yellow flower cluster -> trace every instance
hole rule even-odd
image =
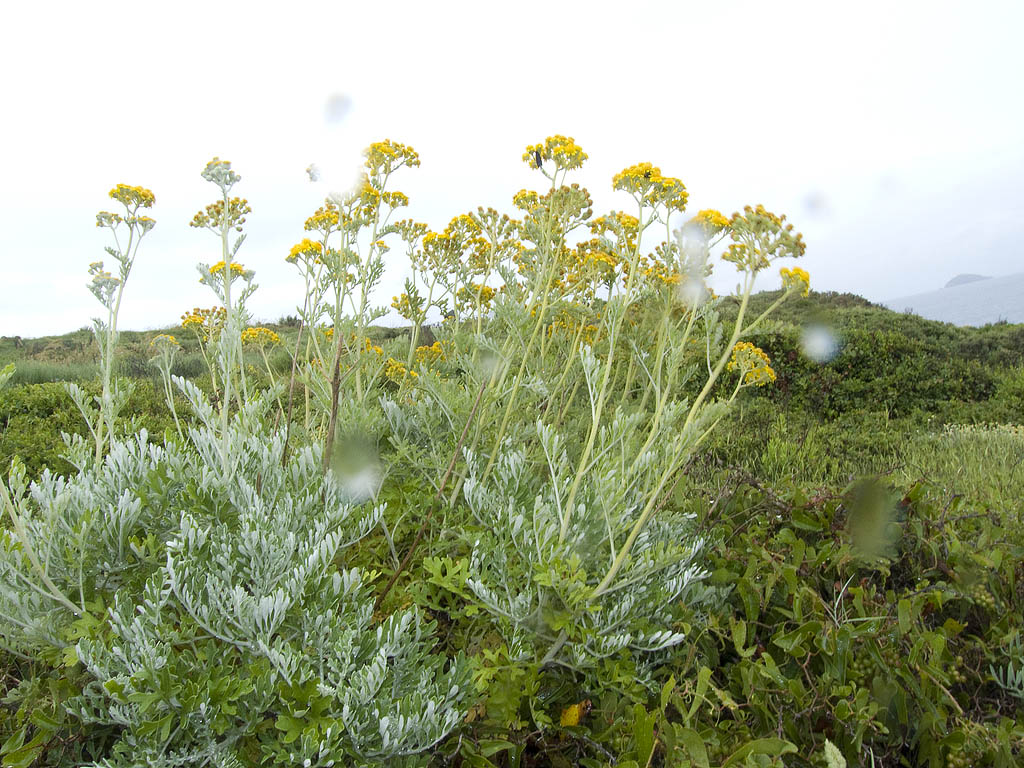
[[[770,364],[770,360],[765,352],[750,342],[739,342],[734,347],[730,361],[727,367],[730,371],[738,369],[743,377],[743,385],[752,385],[763,386],[776,381],[776,375]]]
[[[425,317],[422,307],[422,299],[418,297],[416,302],[406,293],[404,292],[397,296],[394,296],[391,305],[398,313],[402,317],[413,322],[418,320],[422,322]]]
[[[579,332],[582,343],[593,344],[599,327],[593,324],[588,324],[582,327],[580,321],[570,313],[564,311],[549,324],[545,332],[550,338],[556,334],[561,334],[571,339]],[[578,302],[572,302],[573,305],[579,306]]]
[[[243,344],[254,344],[261,347],[268,345],[276,345],[280,343],[280,337],[276,332],[264,327],[251,327],[244,330],[241,335],[241,340]]]
[[[708,236],[713,235],[728,227],[730,223],[729,219],[716,209],[706,209],[698,212],[696,216],[689,222],[699,227]]]
[[[113,229],[123,221],[122,217],[115,213],[102,211],[96,214],[96,227],[108,227]]]
[[[384,203],[392,208],[395,208],[408,206],[409,202],[408,196],[399,191],[394,191],[390,192],[381,192],[381,198]]]
[[[245,269],[243,265],[233,261],[230,266],[230,270],[233,275],[242,276],[245,274]],[[225,262],[221,260],[210,267],[210,273],[214,275],[221,273],[225,270],[226,266]]]
[[[677,285],[681,283],[682,277],[679,273],[671,269],[662,261],[658,259],[649,259],[646,255],[640,258],[639,268],[645,277],[656,280],[665,285]]]
[[[326,236],[338,228],[340,220],[339,208],[335,203],[330,200],[326,200],[324,206],[320,208],[310,217],[306,221],[304,227],[305,231],[322,231]]]
[[[613,189],[628,192],[645,205],[663,205],[671,210],[684,211],[688,199],[688,193],[682,182],[678,178],[663,176],[659,168],[645,162],[628,167],[613,177]]]
[[[150,346],[158,349],[179,349],[180,345],[174,336],[169,334],[160,334],[153,338],[150,343]]]
[[[540,195],[535,191],[522,189],[513,195],[513,203],[516,207],[525,212],[529,212],[540,206]]]
[[[553,161],[557,170],[567,170],[580,168],[588,158],[573,138],[559,135],[546,137],[544,143],[527,146],[522,158],[532,169],[541,169],[544,161]]]
[[[414,371],[409,371],[404,365],[393,358],[389,357],[385,364],[384,371],[384,376],[391,381],[398,383],[402,382],[407,377],[411,377],[415,378],[419,375]]]
[[[587,224],[593,235],[601,236],[610,233],[615,234],[620,241],[621,250],[631,253],[635,251],[639,227],[639,220],[634,216],[621,212],[613,212],[604,216],[599,216]]]
[[[460,306],[475,306],[479,295],[479,300],[481,308],[488,308],[496,293],[495,289],[489,286],[472,283],[469,284],[459,289],[457,296],[457,304]]]
[[[226,319],[226,311],[222,306],[209,309],[203,309],[196,307],[181,316],[182,328],[191,329],[203,342],[217,335],[222,328]]]
[[[221,200],[206,206],[205,210],[197,211],[189,225],[196,228],[207,228],[213,230],[220,230],[222,218],[225,214],[224,201]],[[246,220],[246,215],[252,212],[247,200],[236,197],[229,200],[226,217],[229,228],[234,227],[237,231],[241,231],[241,226]]]
[[[109,192],[109,197],[121,203],[130,209],[136,209],[140,207],[150,208],[155,202],[155,195],[149,190],[140,186],[134,186],[123,184],[119,184]]]
[[[221,160],[216,156],[206,164],[201,176],[206,180],[216,184],[221,187],[225,191],[239,181],[241,177],[237,173],[232,170],[230,161]]]
[[[743,214],[734,213],[730,222],[730,236],[736,245],[729,246],[722,259],[735,263],[739,271],[750,270],[756,272],[768,267],[772,259],[786,257],[798,257],[804,254],[806,246],[800,233],[794,233],[792,224],[785,223],[787,217],[777,215],[768,211],[761,204],[755,207],[745,206]]]
[[[311,258],[315,261],[319,259],[323,253],[323,248],[321,243],[305,238],[300,242],[293,246],[285,260],[289,263],[294,263],[301,257]]]
[[[403,165],[415,167],[420,165],[419,154],[411,147],[386,139],[380,142],[373,142],[364,153],[366,167],[376,174],[381,173],[387,175]]]
[[[364,347],[367,352],[372,352],[379,356],[383,356],[383,351],[381,347],[372,343],[372,342],[368,337],[364,339]]]
[[[799,290],[802,296],[806,297],[809,293],[809,273],[798,266],[791,269],[784,267],[780,269],[780,274],[782,278],[783,286],[784,290]]]
[[[421,364],[428,368],[438,362],[446,359],[443,347],[440,341],[436,341],[431,345],[417,347],[415,351],[415,358],[416,362]]]

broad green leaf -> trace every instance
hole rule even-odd
[[[700,735],[694,730],[677,726],[675,730],[677,738],[683,745],[689,754],[690,759],[696,768],[709,768],[709,760],[704,742]]]
[[[738,749],[723,762],[721,768],[741,763],[750,755],[764,755],[775,757],[785,754],[797,752],[797,747],[789,741],[777,738],[764,738],[749,742]]]
[[[649,715],[643,706],[638,703],[634,707],[633,731],[636,751],[638,762],[642,765],[648,764],[654,749],[655,741],[654,731],[655,719],[653,714]]]
[[[905,635],[909,631],[911,623],[911,602],[907,599],[900,599],[897,607],[898,619],[898,623],[901,635]]]

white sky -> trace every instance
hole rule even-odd
[[[259,288],[249,305],[255,317],[273,321],[301,304],[301,282],[283,258],[330,187],[311,183],[303,170],[314,161],[345,188],[368,142],[388,137],[418,149],[423,165],[395,177],[412,204],[402,213],[440,229],[455,215],[485,204],[511,213],[513,192],[545,181],[520,161],[524,147],[554,133],[573,136],[591,158],[575,179],[594,195],[596,212],[627,206],[628,197],[611,191],[611,176],[629,164],[649,160],[688,185],[692,211],[713,206],[728,214],[750,202],[785,214],[805,236],[813,288],[855,292],[875,300],[936,289],[960,271],[996,275],[1024,272],[1024,101],[1022,97],[1024,2],[739,2],[439,2],[229,3],[17,3],[5,9],[0,38],[0,144],[4,152],[0,190],[1,335],[35,336],[78,329],[103,310],[86,288],[88,263],[106,257],[109,230],[95,228],[95,212],[116,209],[105,193],[119,181],[154,190],[156,228],[146,238],[126,289],[120,327],[137,330],[175,324],[186,309],[214,304],[213,294],[198,283],[195,263],[220,259],[217,238],[188,226],[193,213],[217,197],[199,173],[214,154],[231,161],[243,180],[234,190],[253,206],[239,260],[256,270]],[[408,266],[396,248],[378,301],[386,305],[398,291]],[[327,104],[341,95],[352,105],[341,122],[327,121]],[[716,287],[729,290],[735,274],[719,266]],[[765,275],[759,287],[776,288],[778,275]]]

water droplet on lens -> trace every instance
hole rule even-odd
[[[372,441],[362,434],[340,435],[333,448],[330,465],[335,477],[341,486],[345,500],[354,504],[359,504],[375,497],[380,487],[383,473],[377,450]]]
[[[344,121],[351,110],[352,104],[352,98],[347,94],[339,92],[330,95],[325,104],[325,121],[329,124],[338,124]]]
[[[838,351],[839,344],[834,332],[824,325],[812,325],[806,327],[803,333],[801,343],[804,354],[815,362],[824,363],[834,358]]]

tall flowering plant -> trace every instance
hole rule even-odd
[[[155,220],[139,212],[151,208],[155,202],[155,195],[145,187],[117,184],[109,193],[109,197],[122,205],[125,213],[101,211],[96,215],[96,226],[109,229],[114,240],[114,246],[105,246],[106,251],[118,264],[116,275],[105,269],[103,260],[89,264],[89,290],[106,310],[106,318],[94,318],[93,331],[100,352],[101,394],[92,403],[77,385],[70,383],[66,387],[84,417],[94,441],[96,462],[100,460],[105,446],[112,436],[118,415],[130,395],[131,384],[117,381],[113,376],[114,354],[118,339],[117,323],[125,285],[135,261],[142,238],[155,227]]]
[[[469,513],[463,535],[469,554],[457,563],[430,566],[433,582],[471,600],[490,617],[503,640],[502,650],[477,670],[479,680],[519,681],[525,696],[531,684],[507,670],[562,668],[600,677],[610,661],[626,652],[637,661],[632,674],[643,680],[644,659],[681,642],[686,632],[676,623],[678,602],[699,603],[704,597],[699,541],[673,493],[682,472],[743,388],[769,384],[776,376],[765,353],[743,338],[753,333],[775,307],[753,320],[746,313],[756,276],[778,258],[802,256],[805,243],[783,219],[759,206],[728,217],[709,209],[681,221],[689,196],[683,183],[649,163],[636,163],[615,176],[612,187],[632,200],[632,208],[594,217],[588,191],[566,179],[588,159],[573,139],[557,135],[526,149],[523,161],[550,180],[548,192],[519,191],[513,201],[523,216],[515,225],[516,243],[494,270],[505,279],[494,302],[494,319],[471,337],[455,334],[448,343],[468,361],[480,346],[489,350],[490,366],[466,366],[467,391],[481,391],[480,407],[466,419],[469,437],[459,445],[464,458],[448,503]],[[439,452],[445,430],[429,404],[467,402],[435,377],[422,379],[403,402],[389,401],[385,409],[396,441],[410,451],[427,443]],[[722,303],[706,285],[714,254],[724,247],[724,262],[734,264],[742,276],[730,321],[723,320]],[[806,271],[785,268],[783,300],[807,289]],[[664,239],[652,248],[645,247],[659,231]]]

